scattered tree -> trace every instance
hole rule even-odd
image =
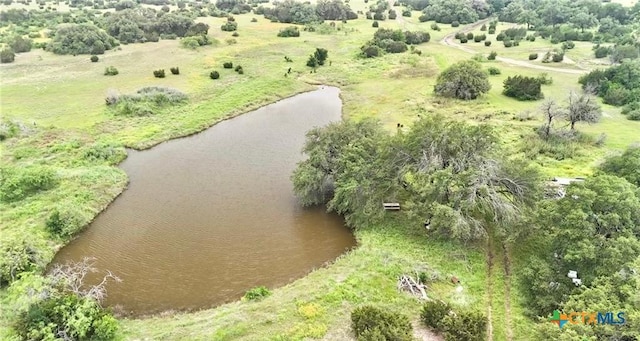
[[[486,73],[482,71],[479,63],[475,61],[462,61],[451,66],[441,73],[438,77],[434,90],[437,95],[467,100],[474,99],[489,91],[491,87]]]

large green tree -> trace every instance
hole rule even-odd
[[[466,100],[475,99],[490,90],[491,86],[489,82],[487,73],[483,70],[478,62],[471,60],[467,60],[456,63],[446,69],[438,76],[434,91],[436,94],[441,96]]]

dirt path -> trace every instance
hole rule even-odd
[[[588,72],[588,70],[581,70],[562,68],[549,67],[541,65],[538,65],[523,61],[497,56],[496,60],[500,61],[507,64],[529,68],[544,71],[556,72],[574,74],[583,74]],[[440,43],[444,45],[453,47],[468,53],[477,54],[478,52],[470,48],[463,46],[455,41],[455,31],[441,39]],[[466,33],[473,30],[480,26],[489,22],[492,18],[487,18],[466,26],[459,31]]]
[[[494,258],[493,247],[492,242],[492,238],[490,235],[487,242],[487,299],[488,297],[487,312],[488,323],[487,328],[487,341],[493,341],[492,311],[492,307],[493,301],[492,297],[493,295],[493,281],[492,277]]]
[[[505,316],[506,320],[505,323],[507,335],[507,341],[513,341],[513,333],[511,315],[511,304],[510,300],[511,296],[510,294],[511,284],[511,266],[509,253],[506,244],[502,242],[503,253],[503,257],[505,277]]]

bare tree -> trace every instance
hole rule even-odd
[[[572,91],[569,96],[566,117],[570,124],[571,131],[575,131],[575,124],[578,122],[597,123],[602,115],[602,109],[593,96],[583,92],[579,94],[574,91]]]
[[[562,115],[562,111],[554,99],[551,98],[544,101],[540,108],[545,120],[545,124],[543,126],[545,137],[546,140],[550,136],[552,125],[552,120]]]
[[[63,290],[78,295],[79,297],[92,299],[99,303],[101,303],[107,295],[106,292],[106,285],[109,280],[113,280],[116,282],[121,282],[121,279],[114,275],[109,270],[107,273],[97,285],[89,285],[85,282],[85,278],[91,273],[99,272],[95,266],[95,258],[86,257],[80,262],[68,262],[64,264],[58,264],[54,266],[49,276],[55,284],[59,285]]]

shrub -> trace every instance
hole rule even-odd
[[[19,53],[28,52],[32,49],[33,41],[30,39],[26,39],[19,35],[16,35],[9,43],[10,48],[16,53]]]
[[[213,79],[219,79],[220,77],[220,75],[218,71],[212,71],[210,74],[210,78]]]
[[[298,37],[300,36],[300,32],[297,26],[289,26],[289,27],[282,29],[281,29],[277,35],[279,37]]]
[[[459,27],[460,25],[461,24],[457,21],[453,21],[451,24],[451,27]]]
[[[326,60],[328,57],[328,50],[323,48],[316,48],[316,51],[314,52],[314,56],[317,60],[319,65],[324,65]]]
[[[487,59],[490,60],[495,60],[497,56],[497,52],[493,51],[488,55]]]
[[[7,48],[6,48],[1,51],[0,52],[0,62],[3,63],[10,63],[14,61],[15,59],[15,54],[11,49]]]
[[[538,78],[516,75],[518,76],[508,77],[504,82],[504,87],[503,94],[509,97],[515,98],[522,101],[531,100],[536,100],[544,97],[541,91],[541,84]]]
[[[405,8],[402,12],[402,16],[405,17],[411,17],[412,14],[410,10],[406,9]]]
[[[234,68],[235,73],[236,72],[239,72],[243,70],[242,66],[238,65]]]
[[[413,328],[408,318],[404,315],[383,310],[373,306],[364,306],[354,309],[351,315],[352,327],[355,333],[357,340],[362,341],[386,340],[405,341],[409,341],[413,340]]]
[[[0,286],[4,286],[16,280],[18,275],[24,272],[35,270],[42,266],[43,258],[37,246],[33,242],[33,238],[9,238],[5,233],[0,241]]]
[[[488,30],[488,34],[493,35],[491,34],[495,34],[496,30],[495,28],[491,28]]]
[[[501,74],[501,70],[498,68],[493,66],[488,68],[488,71],[490,75],[499,75]]]
[[[372,26],[374,28],[378,28],[379,26],[379,22],[377,21],[373,21]]]
[[[105,162],[109,165],[116,165],[125,159],[127,155],[125,150],[121,147],[110,144],[102,143],[96,143],[91,145],[86,148],[83,154],[83,158],[93,163],[105,163]]]
[[[227,21],[226,23],[221,26],[221,30],[224,31],[230,32],[232,31],[236,31],[238,26],[237,22],[233,21]]]
[[[485,340],[486,329],[488,321],[487,317],[480,312],[473,311],[473,312],[462,311],[460,312],[456,312],[456,315],[450,315],[445,317],[442,322],[444,325],[444,335],[446,341],[454,340],[477,341],[481,341]]]
[[[492,42],[490,41],[486,41],[485,40],[484,45],[487,47],[491,46]]]
[[[474,38],[474,34],[471,32],[470,32],[466,34],[466,38],[469,40],[475,39]]]
[[[530,53],[528,59],[530,60],[534,60],[538,59],[539,56],[538,53]]]
[[[507,38],[506,35],[502,32],[500,33],[496,36],[496,40],[499,41],[501,41],[508,40],[508,36]]]
[[[113,66],[109,66],[105,68],[104,76],[105,75],[110,76],[117,75],[119,73],[117,69]]]
[[[444,318],[448,315],[451,310],[451,306],[449,304],[442,301],[430,301],[425,303],[422,309],[420,316],[425,325],[439,332],[444,331],[445,326],[443,322]]]
[[[504,47],[508,48],[513,46],[513,42],[510,40],[505,40],[503,41]]]
[[[635,121],[640,121],[640,110],[636,110],[636,111],[631,112],[627,115],[627,119]]]
[[[154,70],[153,73],[154,77],[159,78],[165,78],[165,71],[164,69],[160,69],[158,70]]]
[[[64,207],[57,208],[50,214],[45,223],[47,230],[53,235],[60,237],[68,237],[73,235],[83,227],[83,219],[80,212],[72,208]]]
[[[251,19],[251,22],[257,22],[258,21],[257,18],[255,18],[255,17]]]
[[[251,289],[247,291],[243,297],[245,300],[254,301],[260,300],[270,295],[271,295],[271,291],[267,288],[263,286],[259,286]]]
[[[0,201],[10,202],[23,199],[38,192],[47,190],[56,186],[58,182],[56,172],[51,168],[43,166],[33,166],[29,167],[18,168],[8,167],[0,168]]]
[[[459,40],[465,37],[465,35],[461,32],[456,32],[454,36],[454,38]]]
[[[564,57],[564,53],[554,53],[552,57],[552,61],[555,62],[562,62]]]
[[[97,301],[89,298],[82,298],[72,293],[55,293],[30,305],[26,311],[22,312],[14,323],[13,328],[21,340],[54,340],[60,335],[65,335],[68,339],[79,340],[109,340],[114,339],[118,330],[118,322],[109,311],[102,309]]]
[[[95,63],[96,62],[100,61],[99,60],[99,57],[95,55],[93,55],[90,57],[90,61]]]
[[[372,58],[380,56],[383,54],[383,51],[379,46],[375,45],[366,45],[361,48],[362,51],[362,55],[366,58]]]
[[[377,12],[373,14],[373,19],[376,20],[380,21],[384,21],[386,18],[384,14],[379,12]]]
[[[611,52],[611,49],[608,47],[599,46],[594,50],[595,58],[599,58],[598,59],[607,57]]]
[[[432,30],[439,31],[441,30],[437,23],[432,23],[434,24],[430,24],[432,25],[430,26]]]
[[[171,66],[170,71],[173,75],[179,75],[180,73],[179,68],[177,67],[172,67]]]
[[[232,69],[233,67],[233,63],[231,62],[224,62],[223,64],[223,68],[228,69]]]
[[[392,20],[393,20],[397,18],[397,14],[396,14],[395,10],[389,10],[388,14],[388,18]]]
[[[486,31],[487,29],[487,28],[486,24],[483,24],[480,29],[482,31]]]
[[[460,40],[460,43],[464,43],[463,44],[468,42],[468,39],[466,37],[462,37]]]
[[[232,35],[234,37],[239,37],[239,33],[236,31],[237,32],[233,32]]]
[[[535,78],[543,85],[549,85],[553,84],[553,80],[549,75],[548,73],[542,73]]]
[[[475,37],[474,35],[473,41],[477,43],[483,40],[482,36],[480,35],[476,35]]]
[[[565,41],[564,43],[563,41],[562,48],[564,50],[566,50],[575,48],[575,43],[572,41]]]
[[[405,31],[404,34],[405,39],[404,40],[407,44],[414,45],[420,44],[422,43],[429,42],[430,40],[430,34],[427,32],[413,31],[415,32],[409,31]]]

